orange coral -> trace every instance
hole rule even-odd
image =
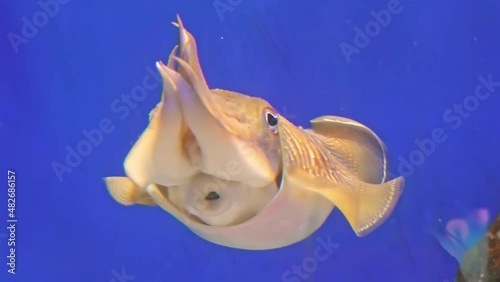
[[[488,240],[488,246],[489,252],[488,250],[489,255],[488,268],[491,276],[497,278],[495,279],[500,279],[500,214],[493,223],[489,229],[487,234]]]
[[[459,270],[457,274],[456,281],[461,282],[500,282],[500,215],[498,215],[495,221],[492,223],[484,237],[476,246],[468,250],[465,255]]]

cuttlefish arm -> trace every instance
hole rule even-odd
[[[171,23],[175,26],[179,28],[179,58],[185,61],[190,67],[197,79],[197,83],[201,84],[202,88],[209,89],[205,78],[199,61],[196,43],[194,37],[190,32],[186,30],[181,20],[179,15],[177,15],[177,23],[175,22]],[[177,70],[183,78],[188,79],[189,77],[186,72],[184,68],[178,68]]]
[[[151,112],[149,125],[137,141],[127,156],[124,163],[126,173],[135,183],[141,187],[145,187],[151,183],[155,183],[166,186],[171,185],[175,185],[196,173],[196,167],[194,167],[188,153],[188,149],[186,144],[194,143],[193,137],[189,135],[181,110],[179,103],[179,92],[187,92],[192,91],[189,85],[178,75],[170,75],[176,72],[171,69],[174,65],[174,61],[170,59],[167,67],[161,62],[157,62],[157,67],[163,80],[163,91],[161,100],[153,111]],[[174,48],[170,57],[176,52],[177,48]],[[168,70],[172,71],[167,74]]]
[[[123,205],[128,206],[132,205],[139,204],[150,206],[155,206],[156,204],[147,192],[145,188],[142,188],[135,184],[130,178],[126,177],[105,177],[104,180],[107,187],[108,191],[114,200]]]
[[[386,181],[387,173],[387,160],[386,147],[382,140],[368,127],[354,120],[337,116],[322,116],[311,120],[311,132],[313,132],[327,138],[322,139],[341,156],[340,160],[347,160],[344,164],[356,174],[363,181],[374,184],[379,184]]]
[[[266,186],[275,180],[276,164],[270,164],[265,152],[254,138],[255,133],[250,130],[244,128],[244,124],[252,121],[248,119],[248,112],[244,110],[246,106],[252,104],[256,98],[228,91],[210,89],[203,75],[198,57],[195,39],[184,27],[179,18],[177,24],[180,33],[179,44],[179,57],[171,56],[171,59],[176,61],[178,65],[176,71],[189,85],[193,91],[179,92],[180,107],[186,123],[197,142],[200,152],[198,157],[200,170],[205,173],[215,175],[227,169],[224,167],[229,163],[237,163],[243,173],[230,176],[230,180],[244,182],[253,187],[259,187]],[[255,161],[248,161],[251,157]]]
[[[167,65],[157,61],[157,67],[163,80],[163,91],[161,101],[150,114],[150,123],[126,157],[124,165],[128,177],[108,177],[104,178],[109,193],[116,201],[124,205],[142,204],[147,205],[156,205],[146,190],[147,186],[154,183],[166,186],[180,184],[197,173],[196,169],[189,155],[187,143],[193,143],[192,137],[189,133],[185,124],[179,103],[179,92],[185,93],[192,90],[185,80],[175,71],[176,65],[172,58],[178,50],[178,45],[172,51]]]
[[[387,219],[391,213],[401,193],[404,183],[404,178],[400,177],[382,184],[370,184],[357,177],[355,173],[345,165],[348,161],[325,141],[325,137],[321,138],[301,128],[296,127],[284,118],[279,115],[278,130],[283,161],[283,177],[291,185],[319,193],[328,199],[340,209],[357,235],[361,237],[371,232]]]

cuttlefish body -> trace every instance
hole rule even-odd
[[[283,247],[305,239],[322,225],[336,205],[340,209],[358,236],[364,236],[379,226],[391,213],[402,191],[405,182],[402,177],[386,182],[386,156],[384,144],[375,133],[360,123],[346,118],[331,116],[322,116],[311,121],[311,129],[296,127],[282,116],[265,100],[225,90],[208,88],[199,63],[195,38],[184,28],[179,18],[180,44],[172,51],[167,66],[158,61],[157,66],[163,80],[162,100],[150,114],[150,123],[127,156],[124,164],[127,177],[108,177],[104,180],[113,199],[124,205],[140,204],[160,207],[172,215],[201,237],[216,244],[243,249],[261,250]]]

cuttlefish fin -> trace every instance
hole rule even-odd
[[[154,206],[157,204],[151,198],[147,192],[146,189],[142,189],[134,183],[127,177],[105,177],[104,180],[107,187],[108,191],[114,200],[123,205],[130,206],[130,205],[139,204],[150,206]]]
[[[278,116],[278,128],[283,170],[283,180],[288,181],[296,182],[290,187],[300,187],[307,190],[316,192],[323,196],[339,208],[346,218],[357,235],[361,237],[371,232],[388,218],[395,206],[401,194],[404,184],[404,178],[400,177],[388,182],[375,184],[365,181],[355,173],[352,166],[344,165],[349,162],[344,154],[339,153],[337,148],[329,145],[328,138],[310,131],[297,127],[281,116]]]
[[[354,172],[359,178],[368,183],[377,184],[385,182],[387,175],[387,164],[386,149],[385,145],[379,137],[370,129],[364,125],[356,121],[347,118],[335,116],[322,116],[311,120],[311,131],[319,135],[326,137],[325,140],[328,146],[339,155],[340,159],[344,160],[344,165]]]
[[[358,237],[365,236],[375,229],[389,217],[397,202],[404,186],[404,178],[400,177],[382,184],[371,184],[352,178],[344,182],[334,183],[326,181],[322,178],[311,178],[307,173],[300,171],[286,173],[288,176],[299,182],[302,187],[319,193],[328,199],[339,208],[346,218]]]

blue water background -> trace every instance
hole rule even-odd
[[[0,176],[9,168],[15,170],[17,177],[17,275],[7,274],[7,239],[0,237],[0,281],[65,282],[121,281],[116,277],[125,273],[136,282],[183,281],[423,281],[435,282],[452,281],[459,265],[428,230],[443,232],[445,222],[480,208],[487,208],[494,217],[500,209],[499,141],[500,137],[500,86],[458,125],[442,117],[444,113],[475,93],[481,75],[500,82],[500,4],[496,1],[457,1],[401,0],[402,10],[348,63],[339,46],[343,42],[353,45],[356,26],[363,28],[373,18],[370,12],[388,8],[386,0],[362,1],[311,1],[244,0],[220,18],[212,1],[75,1],[69,1],[25,44],[19,44],[17,54],[7,36],[10,32],[22,34],[23,16],[31,19],[40,8],[36,1],[1,0],[0,8]],[[142,80],[157,60],[165,60],[178,39],[178,30],[170,24],[178,13],[197,40],[201,63],[209,85],[265,98],[297,125],[308,126],[310,119],[327,114],[349,117],[370,126],[385,141],[391,156],[390,169],[396,176],[402,159],[419,149],[414,141],[431,138],[433,130],[441,128],[447,138],[408,175],[405,190],[392,216],[375,232],[364,238],[357,238],[337,208],[322,227],[306,240],[282,249],[256,252],[232,249],[212,244],[198,237],[168,214],[157,208],[119,206],[109,195],[102,180],[107,175],[123,175],[123,159],[147,124],[149,112],[160,99],[161,86],[147,92],[147,97],[122,120],[110,105],[124,93],[129,94]],[[68,146],[75,148],[85,137],[81,131],[97,128],[103,118],[109,118],[115,127],[71,173],[65,173],[60,181],[51,166],[54,161],[64,163]],[[340,246],[304,278],[283,274],[313,255],[319,240],[329,239]],[[7,176],[0,178],[0,234],[7,234]]]

